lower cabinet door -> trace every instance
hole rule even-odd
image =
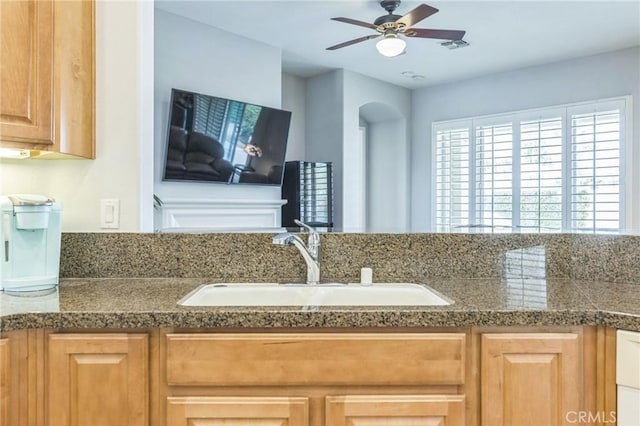
[[[9,339],[0,339],[0,426],[9,426],[8,414],[9,386],[8,380],[9,368]]]
[[[484,334],[482,338],[481,361],[481,414],[483,426],[536,426],[540,425],[551,426],[567,425],[575,414],[581,410],[584,391],[582,387],[581,360],[581,347],[579,335],[570,333],[552,333],[530,334],[509,333],[511,334]]]
[[[326,426],[465,426],[465,397],[461,395],[350,395],[346,396],[326,396]]]
[[[307,397],[257,397],[167,397],[167,425],[174,426],[307,426],[309,422],[309,402]]]
[[[148,426],[148,339],[146,334],[126,334],[53,334],[49,336],[47,365],[48,375],[47,399],[48,426]]]

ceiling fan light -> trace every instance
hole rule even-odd
[[[394,57],[399,55],[403,53],[406,46],[406,42],[395,35],[391,35],[384,38],[376,43],[376,47],[379,53],[384,56],[389,57]]]

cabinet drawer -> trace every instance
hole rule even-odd
[[[465,395],[348,395],[346,396],[326,396],[326,425],[345,425],[372,426],[376,425],[393,426],[424,425],[438,425],[465,426]]]
[[[169,385],[392,385],[410,384],[415,385],[440,384],[456,385],[464,383],[465,347],[465,335],[460,333],[416,334],[315,334],[168,334],[166,338],[166,357],[167,379]]]
[[[305,397],[262,397],[258,396],[244,397],[203,397],[191,396],[189,397],[168,397],[167,402],[167,425],[172,426],[215,425],[234,425],[241,426],[254,425],[275,426],[280,425],[307,426],[309,417],[309,399]]]

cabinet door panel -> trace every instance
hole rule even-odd
[[[330,396],[326,398],[326,424],[333,426],[465,426],[465,399],[463,395],[389,395],[385,396],[373,395],[356,395],[352,396]]]
[[[8,416],[9,386],[8,380],[9,368],[9,343],[8,339],[0,339],[0,426],[9,426]]]
[[[365,333],[253,334],[218,334],[210,333],[194,334],[167,334],[167,380],[170,385],[184,386],[229,385],[263,386],[296,385],[332,385],[447,384],[456,385],[465,383],[465,337],[464,333],[386,334]]]
[[[0,147],[31,150],[33,155],[40,155],[39,151],[65,154],[95,159],[95,0],[64,1],[50,0],[22,0],[18,1],[0,1]]]
[[[308,398],[299,397],[170,397],[167,400],[167,425],[176,426],[308,426]]]
[[[30,0],[28,1],[4,1],[0,2],[0,90],[0,139],[8,141],[35,141],[40,143],[53,144],[51,101],[52,97],[53,5],[52,0]]]
[[[544,424],[550,426],[567,424],[567,413],[580,410],[583,392],[582,387],[580,337],[576,334],[550,334],[486,334],[482,336],[481,372],[482,382],[482,424],[486,426],[516,425],[531,426]]]
[[[95,158],[95,38],[95,1],[91,0],[81,1],[55,1],[54,13],[56,20],[55,42],[56,54],[54,65],[54,81],[55,141],[57,151],[87,158]],[[64,27],[64,31],[57,30]]]
[[[110,334],[88,335],[61,335],[49,335],[48,364],[49,379],[48,384],[48,420],[50,426],[109,426],[113,425],[142,426],[148,424],[148,372],[147,335]]]

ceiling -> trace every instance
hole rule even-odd
[[[640,1],[434,1],[426,2],[440,11],[414,26],[420,28],[466,30],[465,40],[470,46],[452,51],[440,45],[443,40],[409,38],[405,55],[387,59],[376,52],[374,39],[333,51],[326,51],[327,47],[375,32],[366,28],[330,20],[331,17],[346,17],[369,22],[386,13],[375,0],[352,0],[316,1],[306,0],[262,1],[226,0],[171,1],[155,0],[157,8],[201,22],[220,29],[282,49],[284,72],[306,77],[334,69],[342,68],[412,89],[504,71],[596,54],[640,45]],[[395,13],[403,15],[423,2],[403,1]],[[402,74],[403,71],[424,76],[423,80],[415,80]]]

